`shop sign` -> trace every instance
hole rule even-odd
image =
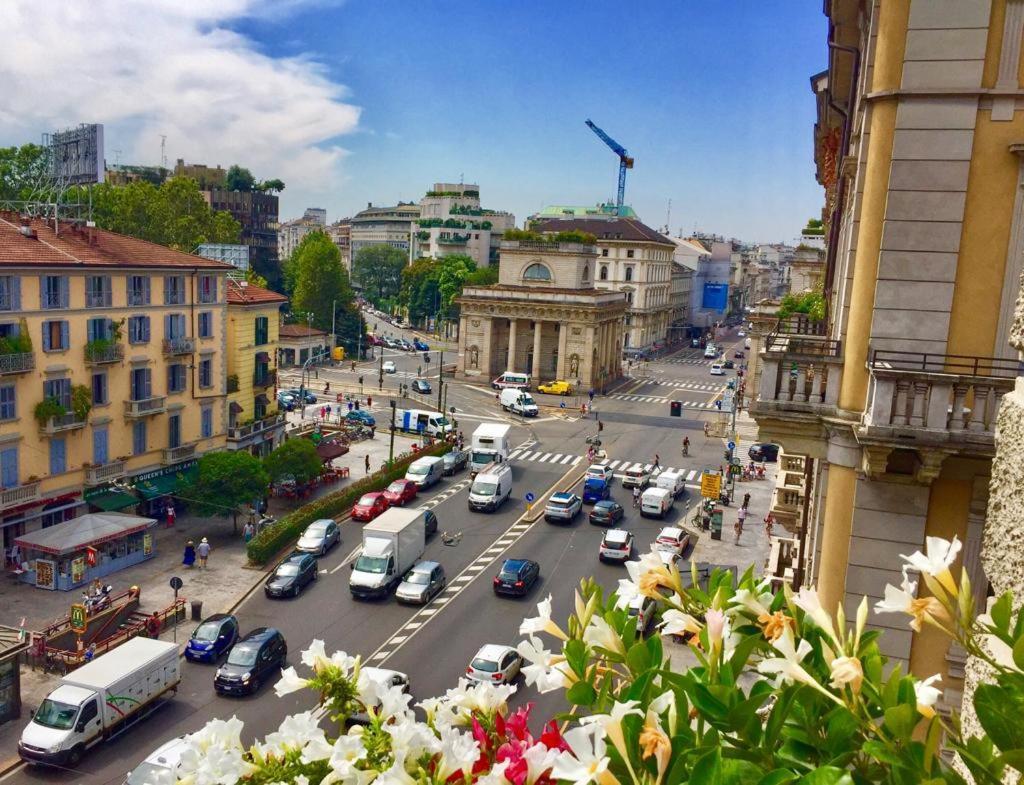
[[[701,491],[702,497],[707,498],[718,499],[721,491],[721,476],[716,473],[710,473],[706,472],[702,474],[701,485]]]
[[[177,475],[197,466],[199,464],[195,458],[191,460],[141,474],[132,477],[132,482],[142,482],[151,480],[166,476],[172,476]]]
[[[85,558],[87,566],[92,567],[96,566],[98,553],[98,550],[88,545],[85,550]]]
[[[36,585],[41,588],[52,589],[56,588],[55,576],[56,576],[55,562],[43,559],[35,559]]]
[[[86,561],[85,557],[77,557],[71,561],[71,571],[72,583],[77,584],[84,582],[84,574],[86,565]]]
[[[145,533],[143,537],[143,549],[144,555],[148,556],[152,554],[153,548],[153,535],[150,533]]]
[[[82,604],[72,604],[70,611],[70,626],[73,631],[79,633],[85,632],[87,628],[87,617],[86,606]]]

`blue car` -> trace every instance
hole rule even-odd
[[[233,615],[219,613],[206,618],[195,630],[187,643],[184,654],[187,660],[198,662],[215,662],[232,647],[239,637],[239,627],[237,618]]]
[[[584,484],[582,499],[584,504],[592,504],[597,502],[606,500],[610,498],[610,484],[605,480],[591,477],[587,479]]]
[[[413,344],[414,348],[419,351],[430,351],[430,346],[426,343],[422,341],[418,339],[414,339]]]
[[[361,409],[359,410],[354,410],[346,414],[346,420],[349,422],[357,422],[372,427],[376,426],[376,421],[373,415],[366,411]]]

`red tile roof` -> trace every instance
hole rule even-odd
[[[326,332],[313,328],[309,328],[303,324],[282,324],[279,329],[279,334],[280,338],[302,338],[318,336],[327,336]]]
[[[280,303],[287,303],[287,298],[282,294],[248,283],[244,285],[234,280],[229,280],[227,287],[227,300],[230,305],[254,305]]]
[[[145,267],[216,270],[230,270],[232,265],[177,251],[154,243],[100,229],[79,227],[71,224],[62,224],[58,235],[51,224],[35,218],[27,223],[35,236],[27,236],[21,232],[22,219],[10,213],[0,213],[0,266],[35,267]]]

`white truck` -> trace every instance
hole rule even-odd
[[[526,417],[534,417],[538,415],[539,411],[537,404],[528,391],[516,388],[504,388],[500,394],[500,404],[504,410]]]
[[[484,470],[493,463],[500,463],[507,459],[510,451],[509,440],[510,425],[499,423],[481,423],[472,434],[471,443],[471,454],[470,463],[471,475],[475,477],[477,473]]]
[[[441,437],[452,431],[452,426],[442,413],[434,411],[410,409],[411,410],[399,409],[395,411],[395,430],[416,433],[424,432],[428,435],[436,438]]]
[[[25,761],[74,769],[87,749],[117,734],[158,707],[168,695],[175,692],[180,682],[178,647],[174,642],[137,637],[106,653],[62,678],[60,683],[41,703],[24,730],[18,743],[19,756]]]
[[[353,598],[361,599],[385,596],[397,587],[405,574],[422,556],[425,550],[426,528],[426,511],[422,509],[396,507],[389,509],[363,527],[363,540],[360,552],[352,563],[349,587]]]

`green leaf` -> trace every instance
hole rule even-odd
[[[816,769],[798,780],[799,785],[853,785],[854,781],[848,771],[838,768],[830,766],[824,766]]]
[[[898,753],[883,742],[875,740],[865,741],[861,748],[864,754],[878,761],[893,765],[901,765],[902,759]]]
[[[763,777],[758,781],[757,785],[786,785],[790,783],[796,782],[798,775],[787,769],[776,769]]]
[[[1021,720],[1024,715],[1024,696],[1017,690],[989,684],[978,686],[974,698],[974,705],[980,724],[997,748],[1008,751],[1024,748],[1024,724]]]
[[[566,694],[566,698],[570,704],[581,706],[591,706],[596,699],[597,695],[593,687],[588,683],[584,681],[579,681],[569,688]]]
[[[651,667],[651,655],[645,643],[641,641],[632,645],[627,652],[626,659],[626,663],[633,675],[637,676]]]
[[[1024,750],[1020,749],[1004,751],[999,758],[1002,764],[1008,765],[1021,772],[1024,772]]]
[[[570,667],[576,675],[582,678],[585,673],[587,648],[585,642],[576,638],[565,643],[563,649],[563,653]]]
[[[920,718],[915,705],[904,704],[884,710],[885,728],[902,740],[909,740]]]
[[[1013,659],[1018,668],[1024,669],[1024,637],[1020,637],[1013,645],[1012,652]]]
[[[709,719],[719,721],[725,720],[728,713],[728,708],[726,704],[713,695],[707,686],[698,682],[693,687],[691,695],[691,700],[699,712]]]
[[[724,785],[721,751],[719,747],[716,747],[699,759],[693,769],[689,782],[693,785]]]

